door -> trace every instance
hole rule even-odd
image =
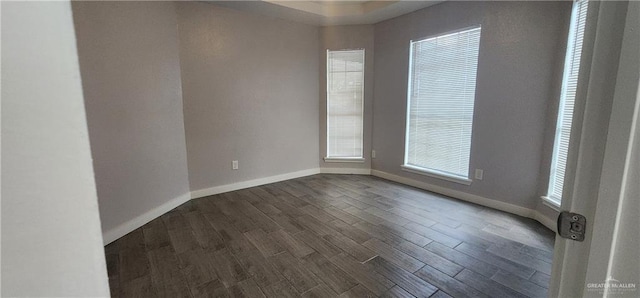
[[[549,293],[551,297],[640,297],[640,119],[640,1],[623,2],[603,1],[590,3],[585,39],[585,46],[578,90],[568,165],[568,176],[561,209],[581,214],[587,217],[587,228],[584,242],[577,242],[556,236],[555,256]]]

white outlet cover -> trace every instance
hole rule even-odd
[[[481,169],[476,169],[475,172],[475,179],[482,180],[483,178],[483,170]]]

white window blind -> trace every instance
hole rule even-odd
[[[363,158],[363,116],[364,72],[364,50],[349,50],[331,51],[327,50],[327,158]]]
[[[411,42],[411,47],[408,96],[408,109],[405,157],[405,169],[422,170],[441,175],[468,179],[477,66],[481,28],[477,27],[418,41]]]
[[[555,138],[548,195],[547,196],[552,202],[559,206],[561,201],[562,196],[570,137],[579,72],[588,5],[588,1],[584,0],[579,0],[574,2],[569,35],[568,39],[564,70]]]

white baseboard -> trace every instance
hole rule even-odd
[[[526,217],[531,217],[534,212],[534,210],[527,208],[487,198],[435,185],[407,178],[384,172],[376,170],[372,170],[372,175],[389,180],[423,189],[458,199],[474,203],[499,210]]]
[[[533,218],[532,216],[531,218],[539,222],[549,229],[557,233],[557,224],[556,220],[543,215],[539,211],[535,211]]]
[[[327,174],[352,174],[367,175],[371,175],[371,169],[366,168],[320,168],[320,173]]]
[[[213,187],[199,190],[191,191],[191,198],[194,199],[227,192],[273,183],[302,177],[321,173],[319,168],[314,168],[305,170],[267,177],[218,186]]]
[[[463,192],[450,189],[376,170],[353,168],[315,168],[305,170],[251,180],[192,191],[173,199],[130,220],[103,234],[103,241],[105,245],[110,243],[156,218],[168,212],[178,206],[192,199],[258,186],[322,173],[331,174],[350,174],[371,175],[451,197],[514,214],[534,219],[554,231],[556,230],[555,221],[543,215],[535,210]]]
[[[185,193],[150,210],[110,230],[103,233],[103,243],[106,245],[116,240],[142,226],[156,218],[157,218],[173,209],[190,200],[190,193]]]
[[[536,210],[531,209],[507,203],[467,193],[423,182],[376,170],[371,170],[371,175],[408,185],[454,198],[478,204],[487,207],[533,219],[539,222],[556,233],[556,224],[554,220],[543,215]]]

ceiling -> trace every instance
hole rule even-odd
[[[399,16],[423,8],[443,2],[434,0],[417,1],[413,0],[381,1],[361,0],[339,1],[330,0],[318,1],[298,1],[276,0],[233,1],[214,1],[208,0],[216,5],[293,21],[307,24],[323,26],[332,25],[372,24]]]

